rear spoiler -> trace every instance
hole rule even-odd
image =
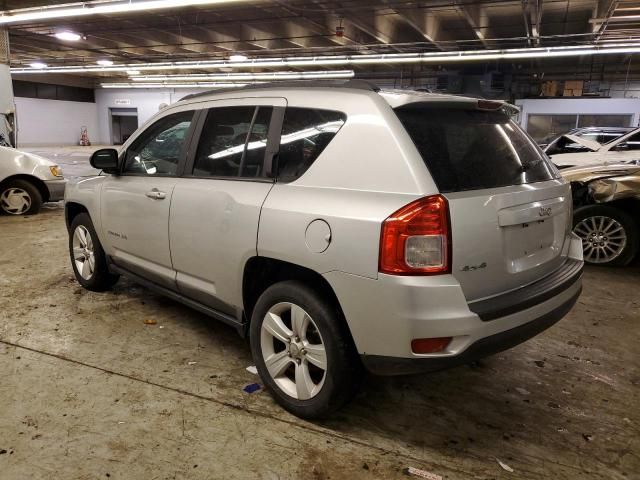
[[[477,109],[482,110],[501,110],[510,115],[514,115],[518,114],[521,110],[519,107],[504,101],[489,100],[481,99],[477,100]]]
[[[444,106],[457,109],[474,109],[486,111],[502,111],[509,115],[517,115],[521,110],[519,107],[501,100],[493,100],[477,99],[466,97],[447,97],[443,98],[432,98],[422,101],[416,101],[402,104],[393,108],[408,108],[431,107],[440,107]]]

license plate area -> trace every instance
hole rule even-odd
[[[551,260],[560,254],[562,243],[562,236],[564,220],[561,215],[549,218],[502,227],[503,239],[506,251],[507,269],[510,273],[518,273],[538,266]]]

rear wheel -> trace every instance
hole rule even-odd
[[[118,280],[119,276],[109,272],[106,260],[106,256],[102,248],[92,223],[89,215],[85,213],[81,213],[74,218],[71,225],[69,241],[69,248],[72,266],[76,278],[79,283],[88,290],[97,291],[109,290]]]
[[[617,208],[607,205],[589,205],[576,210],[574,216],[574,231],[582,240],[585,262],[593,264],[601,265],[622,266],[629,264],[635,256],[639,248],[640,234],[637,222],[625,212]]]
[[[38,213],[43,203],[42,195],[36,186],[27,180],[17,179],[8,181],[0,190],[0,209],[5,213],[15,215],[29,215]]]
[[[351,398],[359,385],[360,362],[340,313],[333,305],[313,290],[301,283],[293,281],[284,281],[269,287],[260,297],[253,311],[250,332],[252,353],[261,378],[279,404],[292,413],[300,417],[310,419],[326,416],[339,408]]]

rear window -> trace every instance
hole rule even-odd
[[[503,112],[416,106],[405,106],[394,110],[416,146],[439,189],[442,193],[459,191],[491,188],[545,181],[555,178],[555,169],[549,164],[530,138]]]

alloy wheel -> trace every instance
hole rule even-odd
[[[17,215],[23,214],[29,210],[32,204],[32,199],[28,192],[21,188],[15,187],[11,187],[4,191],[0,196],[0,205],[4,211],[10,214]]]
[[[91,235],[87,228],[82,225],[78,225],[73,234],[73,257],[77,271],[83,279],[88,280],[92,277],[95,269],[95,258],[93,242]]]
[[[627,244],[627,235],[623,226],[616,220],[610,217],[602,216],[591,216],[582,220],[575,226],[574,231],[582,240],[585,261],[592,263],[608,263],[614,260],[622,254]]]
[[[288,395],[297,400],[308,400],[316,396],[322,388],[326,377],[327,367],[327,359],[325,347],[319,330],[316,324],[308,313],[298,305],[287,302],[281,302],[271,307],[265,316],[262,323],[260,340],[263,359],[269,374],[280,389]]]

